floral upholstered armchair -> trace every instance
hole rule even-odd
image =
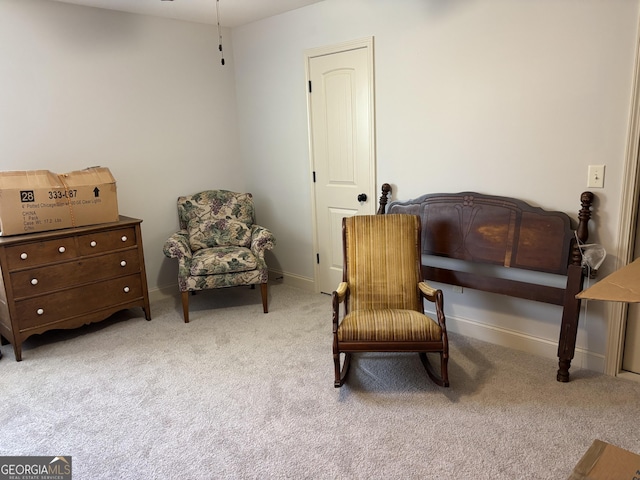
[[[163,252],[168,257],[178,259],[178,282],[181,293],[184,319],[185,323],[189,323],[189,293],[201,290],[246,285],[260,284],[264,314],[268,312],[267,297],[268,270],[264,258],[265,251],[274,248],[275,238],[269,230],[255,224],[253,199],[251,193],[237,193],[225,190],[208,190],[191,195],[178,197],[177,204],[180,230],[172,235],[164,244]]]

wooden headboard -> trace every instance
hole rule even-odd
[[[496,267],[513,268],[566,276],[567,280],[564,288],[527,281],[514,280],[485,272],[477,273],[467,270],[422,264],[423,279],[499,294],[563,306],[558,349],[559,365],[557,381],[569,382],[569,369],[574,355],[581,301],[575,297],[582,289],[586,273],[576,239],[584,243],[588,238],[588,227],[594,195],[590,192],[581,193],[577,226],[565,212],[547,211],[514,198],[486,195],[474,192],[425,194],[413,200],[388,202],[391,186],[383,184],[378,214],[393,213],[413,214],[420,216],[422,223],[422,251],[424,255],[449,258],[474,264],[492,265]]]

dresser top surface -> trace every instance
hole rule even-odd
[[[34,241],[38,241],[55,238],[72,236],[97,231],[103,231],[107,229],[115,229],[140,224],[142,220],[135,218],[120,215],[119,221],[115,222],[103,223],[92,225],[54,230],[26,234],[22,234],[0,237],[0,247],[23,242]]]

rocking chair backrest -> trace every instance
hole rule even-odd
[[[349,302],[349,311],[362,309],[407,309],[423,312],[417,284],[421,281],[420,237],[421,233],[420,219],[417,215],[391,214],[383,215],[354,216],[343,219],[344,267],[342,280],[348,282],[350,291]]]

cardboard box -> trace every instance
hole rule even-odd
[[[568,480],[637,480],[640,476],[640,456],[631,452],[605,442],[599,440],[595,440],[576,466]]]
[[[51,230],[118,221],[119,218],[115,180],[108,168],[92,167],[83,170],[62,174],[56,174],[46,170],[0,172],[0,235],[3,236]]]
[[[635,303],[640,302],[640,258],[622,268],[614,272],[585,290],[576,295],[576,298],[598,300],[613,301]]]

